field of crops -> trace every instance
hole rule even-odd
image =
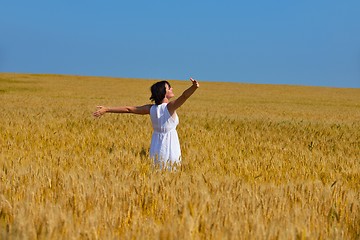
[[[152,167],[148,154],[152,130],[149,116],[121,114],[108,114],[99,119],[93,119],[92,113],[97,105],[113,106],[128,105],[141,105],[149,103],[150,87],[156,80],[128,79],[51,75],[2,74],[0,80],[1,120],[0,125],[0,239],[360,239],[360,89],[353,89],[209,82],[199,80],[201,87],[178,112],[180,120],[178,131],[183,155],[182,167],[175,172],[158,171]],[[177,97],[189,86],[191,81],[170,81]]]

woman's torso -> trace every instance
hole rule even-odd
[[[173,130],[175,130],[179,122],[178,116],[177,116],[176,112],[171,116],[167,108],[167,103],[162,103],[164,104],[157,105],[153,105],[150,109],[150,115],[153,128],[155,133],[167,133]]]

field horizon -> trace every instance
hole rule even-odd
[[[121,114],[107,114],[98,120],[91,115],[97,106],[141,105],[150,103],[150,85],[159,79],[144,79],[42,74],[26,74],[0,73],[0,97],[2,104],[2,119],[0,123],[0,238],[5,239],[183,239],[360,239],[360,88],[345,88],[201,81],[199,90],[177,111],[180,119],[178,130],[182,153],[182,167],[176,172],[154,171],[148,155],[152,130],[149,116]],[[189,80],[169,80],[177,98],[190,84]]]
[[[153,82],[165,80],[170,81],[187,81],[190,79],[177,79],[173,78],[169,79],[161,78],[143,78],[129,77],[98,75],[87,75],[73,74],[51,73],[43,73],[11,72],[0,72],[0,75],[4,75],[9,76],[13,75],[13,77],[21,75],[32,76],[51,76],[74,77],[88,78],[109,79],[128,79],[148,81],[155,81]],[[267,83],[240,81],[226,81],[218,80],[196,79],[205,83],[212,83],[237,84],[254,85],[277,86],[301,87],[320,88],[344,89],[360,89],[359,87],[343,87],[328,85],[312,85],[302,84],[280,83]]]

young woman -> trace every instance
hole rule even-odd
[[[167,81],[161,81],[156,83],[151,86],[151,95],[150,99],[156,103],[154,104],[149,104],[141,106],[132,106],[110,107],[98,106],[97,111],[93,113],[93,116],[99,117],[107,113],[128,113],[145,115],[146,114],[150,114],[153,130],[150,149],[150,156],[154,161],[155,164],[162,168],[167,166],[171,167],[180,164],[181,160],[181,153],[178,135],[176,129],[179,121],[176,110],[183,105],[188,98],[194,93],[199,86],[199,82],[191,78],[192,85],[183,92],[181,96],[174,100],[170,101],[174,96],[173,89]]]

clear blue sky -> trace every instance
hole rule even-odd
[[[299,1],[281,0],[277,1],[261,0],[256,1],[168,0],[85,1],[79,0],[46,1],[42,0],[9,0],[0,2],[0,72],[49,73],[138,78],[165,79],[187,79],[191,76],[200,80],[218,81],[346,87],[360,88],[360,0],[332,1],[305,0]]]

